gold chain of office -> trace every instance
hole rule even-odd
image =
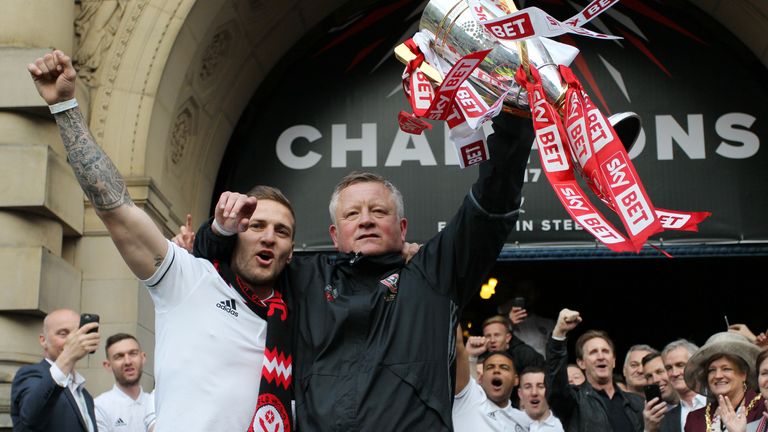
[[[711,431],[712,424],[711,415],[711,403],[707,403],[705,413],[705,423],[706,431],[709,432]],[[762,398],[762,394],[758,394],[749,404],[746,408],[744,413],[745,421],[749,413],[754,407],[757,403]],[[722,424],[722,418],[721,421]]]

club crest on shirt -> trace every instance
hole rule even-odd
[[[389,275],[383,279],[378,282],[384,286],[387,290],[384,295],[385,301],[390,302],[395,300],[397,296],[398,291],[399,277],[399,273],[396,272]]]

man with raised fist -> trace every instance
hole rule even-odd
[[[547,367],[547,398],[554,413],[562,422],[567,432],[641,432],[643,428],[643,413],[644,403],[642,397],[622,391],[613,381],[613,372],[616,365],[615,349],[613,342],[605,332],[597,330],[589,330],[578,338],[575,345],[577,364],[585,373],[587,381],[580,386],[569,386],[567,373],[568,355],[566,337],[582,320],[579,312],[564,308],[560,313],[551,337],[548,342],[546,359]]]

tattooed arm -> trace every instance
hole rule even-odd
[[[81,187],[108,230],[113,240],[128,266],[137,277],[148,280],[167,253],[167,242],[158,228],[146,213],[134,205],[129,195],[123,178],[107,155],[96,143],[79,108],[75,107],[54,115],[67,153],[67,158]],[[27,67],[42,98],[50,105],[74,98],[76,72],[69,57],[57,50],[38,59]]]

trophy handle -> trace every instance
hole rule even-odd
[[[416,55],[403,43],[395,48],[394,52],[397,59],[402,63],[406,65],[416,58]],[[443,80],[440,73],[433,67],[424,61],[418,68],[422,72],[427,76],[427,78],[439,85]]]
[[[639,115],[633,112],[622,112],[613,115],[608,118],[608,120],[624,146],[627,152],[629,152],[636,142],[640,134],[641,128],[642,127]]]

